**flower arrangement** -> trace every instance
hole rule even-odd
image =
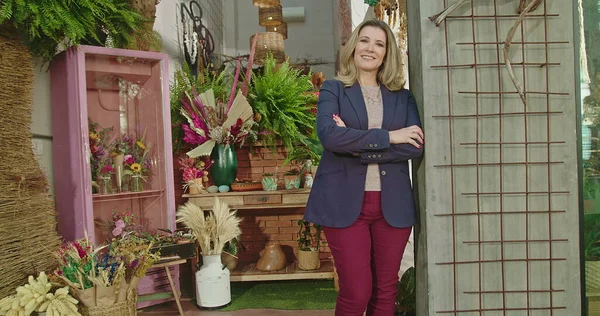
[[[151,234],[145,230],[143,226],[135,223],[134,216],[130,211],[119,212],[116,210],[112,210],[112,215],[110,219],[106,220],[99,218],[94,218],[94,223],[96,228],[102,231],[107,242],[112,242],[114,238],[122,237],[130,233],[133,233],[140,236]]]
[[[130,142],[129,144],[130,152],[124,155],[124,166],[127,167],[124,174],[131,175],[132,179],[132,191],[143,191],[143,182],[147,182],[147,176],[151,171],[151,167],[150,154],[152,146],[145,140],[146,132],[144,132],[140,138],[136,139],[129,137]]]
[[[92,179],[96,179],[106,164],[102,162],[107,162],[107,151],[110,144],[109,137],[110,132],[112,132],[113,128],[101,128],[99,124],[94,122],[90,119],[88,119],[89,140],[90,154],[90,161],[92,173]]]
[[[30,275],[28,278],[28,284],[20,286],[16,289],[16,294],[3,298],[0,302],[0,315],[14,316],[21,315],[29,315],[34,312],[45,312],[49,315],[62,316],[80,316],[77,306],[79,302],[70,295],[68,286],[56,289],[53,294],[51,291],[54,286],[49,282],[45,272],[41,272],[37,278]]]
[[[181,101],[181,113],[187,122],[181,125],[184,133],[183,141],[198,146],[186,154],[192,158],[209,155],[216,144],[231,145],[238,143],[242,144],[249,136],[255,139],[256,135],[252,127],[256,124],[253,119],[253,111],[245,96],[245,84],[239,92],[237,86],[241,65],[238,61],[231,92],[228,100],[217,100],[212,89],[199,94],[194,91],[185,93]],[[246,77],[249,81],[251,66],[249,66]]]
[[[214,162],[210,157],[206,156],[195,158],[184,156],[178,159],[179,167],[183,174],[183,180],[184,184],[183,187],[185,192],[189,188],[191,194],[195,194],[200,193],[203,189],[202,182],[207,182],[209,181],[208,177],[209,173],[208,171]]]
[[[143,174],[151,172],[150,156],[151,148],[152,147],[150,143],[146,142],[145,137],[146,133],[144,132],[142,136],[138,139],[134,139],[130,137],[126,138],[130,140],[129,146],[130,150],[124,157],[124,164],[129,167],[129,170],[134,174]]]
[[[86,307],[111,306],[118,302],[126,301],[128,291],[136,288],[140,278],[144,276],[148,268],[152,266],[159,258],[158,254],[150,252],[153,243],[129,233],[112,239],[110,244],[95,248],[87,238],[81,239],[63,244],[56,254],[59,266],[55,273],[55,277],[63,283],[69,286],[75,297]]]
[[[199,245],[203,255],[214,255],[221,254],[226,244],[239,237],[241,233],[239,226],[241,219],[236,216],[236,212],[231,210],[228,204],[221,200],[215,197],[213,206],[207,216],[199,206],[189,202],[179,207],[176,222],[182,223],[189,228]]]

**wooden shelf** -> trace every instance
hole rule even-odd
[[[331,261],[321,261],[321,267],[317,270],[307,271],[299,269],[295,262],[280,270],[268,272],[257,270],[254,263],[239,266],[232,272],[230,277],[232,282],[255,281],[293,280],[310,279],[334,279],[333,265]]]
[[[144,198],[157,197],[161,196],[164,192],[164,190],[147,190],[140,192],[129,192],[110,194],[96,194],[92,195],[93,202],[99,202],[114,201],[123,200]]]
[[[255,191],[237,192],[215,193],[199,194],[195,195],[185,194],[182,197],[190,199],[188,200],[204,209],[211,209],[214,203],[214,197],[218,197],[229,205],[233,209],[258,209],[281,208],[288,208],[305,207],[310,193],[310,189],[284,189],[275,191]]]

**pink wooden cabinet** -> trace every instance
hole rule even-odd
[[[94,228],[94,218],[110,219],[112,211],[130,211],[134,214],[136,222],[148,229],[168,228],[175,230],[175,207],[169,100],[169,86],[166,54],[89,46],[77,46],[59,54],[51,63],[50,69],[51,83],[54,177],[55,198],[58,215],[58,230],[66,241],[84,237],[85,232],[97,244],[102,243],[108,236],[100,230]],[[88,117],[103,127],[113,127],[114,135],[123,134],[138,137],[145,131],[147,144],[152,144],[152,154],[148,166],[151,172],[142,192],[117,192],[106,194],[93,194],[89,142]],[[149,288],[140,292],[147,292],[153,290]]]

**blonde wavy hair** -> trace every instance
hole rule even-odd
[[[400,49],[398,48],[395,37],[391,29],[385,22],[375,19],[372,19],[364,21],[356,27],[345,46],[342,49],[340,55],[340,67],[336,79],[340,80],[346,86],[351,86],[358,81],[358,70],[354,62],[354,52],[359,39],[359,34],[362,29],[367,26],[377,27],[386,33],[386,53],[377,76],[379,83],[384,84],[389,90],[394,91],[403,89],[405,82]]]

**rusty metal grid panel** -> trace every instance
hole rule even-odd
[[[564,285],[555,280],[557,262],[569,259],[557,254],[556,248],[578,243],[553,229],[558,223],[557,217],[576,210],[566,210],[564,200],[573,193],[558,184],[552,176],[556,168],[565,168],[565,163],[554,149],[565,145],[565,138],[555,132],[557,119],[571,120],[552,99],[570,100],[569,93],[551,88],[551,81],[560,79],[552,69],[561,66],[560,60],[553,60],[548,52],[552,47],[569,46],[569,41],[554,37],[549,30],[554,20],[560,17],[560,12],[549,12],[545,0],[538,9],[528,14],[515,35],[510,53],[517,80],[523,84],[525,103],[521,100],[506,71],[503,49],[507,32],[517,19],[517,1],[490,0],[484,7],[472,3],[451,14],[440,27],[446,41],[445,64],[432,66],[447,82],[447,114],[430,117],[434,124],[447,124],[446,140],[449,144],[446,163],[432,165],[439,171],[449,175],[450,205],[445,209],[436,210],[434,218],[443,218],[451,233],[451,249],[445,250],[446,260],[436,260],[435,265],[446,268],[452,308],[437,309],[431,312],[441,315],[554,315],[567,307],[554,297],[566,291]],[[454,2],[443,0],[444,8]]]

